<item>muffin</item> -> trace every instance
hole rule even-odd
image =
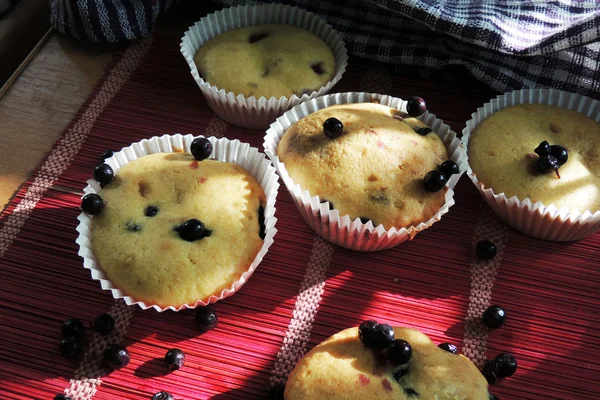
[[[434,192],[426,191],[423,178],[448,158],[447,150],[438,135],[416,118],[401,116],[398,110],[381,104],[367,103],[334,105],[310,114],[288,128],[278,144],[277,153],[280,161],[284,163],[291,179],[312,195],[326,201],[342,215],[349,215],[351,220],[358,218],[364,221],[369,220],[376,226],[381,224],[385,229],[415,226],[436,214],[444,203],[447,188]],[[335,139],[329,138],[324,132],[324,122],[332,117],[343,123],[343,133]]]
[[[500,96],[478,109],[463,131],[463,146],[468,149],[469,165],[467,173],[492,209],[510,226],[521,232],[537,238],[556,241],[570,241],[580,239],[600,229],[600,105],[597,101],[571,93],[555,90],[538,89],[514,91]]]
[[[414,399],[461,400],[490,400],[487,382],[475,365],[464,356],[446,351],[438,347],[425,335],[418,331],[400,327],[393,327],[394,337],[408,342],[411,350],[409,357],[405,351],[393,361],[379,352],[364,345],[359,337],[359,329],[355,328],[346,329],[332,336],[314,348],[300,360],[288,378],[284,394],[285,400],[316,399],[328,400],[339,399],[385,399],[410,400]]]
[[[472,134],[469,142],[468,153],[471,168],[483,186],[490,188],[496,193],[504,193],[508,198],[515,196],[520,199],[528,198],[534,203],[540,201],[545,204],[553,204],[558,208],[565,207],[571,210],[597,212],[600,208],[600,126],[597,122],[578,112],[551,105],[539,104],[522,104],[506,108],[495,113],[481,123]],[[567,161],[557,169],[558,175],[552,170],[545,173],[539,169],[540,157],[534,150],[545,140],[552,146],[560,145],[567,150]]]
[[[265,129],[274,120],[290,108],[304,101],[327,93],[341,78],[347,65],[347,52],[340,35],[321,18],[300,8],[281,4],[258,4],[227,8],[208,15],[196,23],[185,33],[181,43],[181,52],[188,63],[191,73],[212,110],[226,122],[246,128]]]
[[[127,304],[137,304],[144,308],[152,307],[157,310],[191,308],[217,301],[234,293],[248,280],[272,244],[275,232],[274,205],[278,187],[276,171],[258,150],[236,140],[195,138],[191,135],[166,135],[136,143],[112,156],[94,170],[94,179],[84,191],[77,242],[86,268],[91,270],[93,278],[101,281],[102,288],[111,290],[115,299],[123,298]]]
[[[327,44],[317,36],[306,30],[287,25],[266,24],[235,29],[221,34],[204,43],[194,56],[194,60],[202,77],[210,84],[236,95],[241,94],[246,97],[290,97],[294,95],[301,96],[318,90],[335,76],[335,57]]]

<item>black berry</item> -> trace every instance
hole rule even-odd
[[[391,345],[394,341],[394,330],[390,325],[386,324],[378,324],[373,330],[373,345],[370,347],[377,349],[384,349]]]
[[[481,371],[483,375],[490,385],[491,384],[496,384],[498,380],[499,376],[498,375],[498,370],[497,363],[493,360],[488,360],[484,365]]]
[[[370,221],[370,219],[366,217],[359,217],[359,218],[361,222],[361,223],[366,224]]]
[[[492,259],[496,256],[497,252],[497,248],[495,244],[488,240],[480,240],[476,245],[475,251],[478,259],[483,260],[488,260]]]
[[[80,338],[74,337],[70,337],[62,340],[60,346],[61,354],[66,357],[74,357],[78,355],[81,349],[81,345]]]
[[[458,354],[458,350],[456,346],[452,344],[448,343],[442,343],[438,345],[439,348],[443,350],[454,354]]]
[[[427,173],[424,178],[424,185],[425,189],[429,192],[438,192],[444,188],[448,180],[447,176],[439,170],[434,170]]]
[[[194,139],[191,144],[190,149],[193,156],[196,160],[201,161],[209,158],[212,153],[213,149],[212,143],[208,139],[199,137]]]
[[[364,346],[369,347],[374,347],[374,331],[375,327],[379,325],[376,320],[368,320],[361,323],[358,329],[359,337]]]
[[[327,119],[323,124],[323,129],[324,133],[327,137],[331,139],[335,139],[339,137],[342,133],[344,128],[342,122],[336,118],[331,117]]]
[[[487,308],[484,312],[482,316],[482,323],[489,328],[494,329],[502,327],[504,325],[506,318],[506,314],[504,310],[500,306],[494,305]]]
[[[412,97],[407,103],[407,112],[410,116],[414,117],[418,117],[424,113],[427,110],[425,100],[419,97]]]
[[[404,393],[409,397],[417,397],[418,399],[419,395],[418,392],[417,392],[412,388],[403,388]]]
[[[555,157],[558,163],[559,167],[563,165],[567,162],[568,158],[568,151],[563,146],[557,145],[551,145],[550,148],[549,154],[554,157]]]
[[[205,226],[202,222],[196,219],[191,219],[184,222],[181,226],[179,230],[179,236],[183,239],[187,241],[191,242],[202,239],[207,236],[208,231]]]
[[[195,315],[196,324],[199,329],[204,333],[209,331],[215,328],[218,324],[218,318],[215,310],[208,306],[197,308]]]
[[[542,141],[534,151],[539,157],[544,157],[550,153],[550,150],[551,148],[548,142],[546,141]]]
[[[512,354],[508,353],[502,353],[497,355],[494,360],[497,366],[498,372],[498,376],[503,378],[512,376],[516,372],[517,368],[517,362],[515,358]]]
[[[107,334],[111,332],[115,325],[115,321],[111,315],[107,313],[98,316],[93,322],[92,327],[95,331],[101,334]]]
[[[142,229],[142,225],[139,224],[132,221],[128,221],[126,224],[126,230],[130,232],[140,232]]]
[[[165,391],[155,393],[152,397],[151,400],[174,400],[174,398],[170,393]]]
[[[102,198],[98,195],[94,193],[89,193],[82,198],[81,207],[80,207],[83,212],[90,215],[97,215],[101,212],[104,207],[104,203]]]
[[[79,339],[83,336],[84,332],[84,325],[80,320],[75,318],[71,318],[64,321],[61,330],[63,338],[70,338],[74,337]]]
[[[112,168],[107,164],[101,164],[94,169],[93,174],[94,179],[103,187],[111,183],[114,179],[114,172]]]
[[[166,354],[164,359],[165,365],[168,369],[173,370],[178,370],[184,366],[185,360],[185,355],[183,351],[174,347],[173,349],[168,350]]]
[[[285,385],[275,385],[269,390],[268,399],[269,400],[284,400]]]
[[[431,128],[427,127],[416,127],[412,129],[417,133],[422,136],[424,136],[434,131]]]
[[[444,162],[438,167],[443,174],[448,177],[455,174],[459,174],[460,170],[456,162],[455,162],[451,160],[448,160]]]
[[[64,395],[66,394],[61,393],[59,394],[57,394],[54,398],[54,400],[72,400],[71,397]]]
[[[130,359],[130,355],[127,349],[123,346],[119,344],[111,344],[104,350],[103,355],[103,359],[106,364],[114,370],[119,369],[125,367],[129,363]]]
[[[114,154],[114,152],[112,150],[108,149],[103,152],[101,156],[101,160],[103,161],[108,158],[112,157]]]
[[[548,155],[539,158],[537,163],[538,171],[541,173],[546,173],[557,170],[560,166],[557,159],[553,156],[548,154]]]
[[[410,344],[406,341],[401,339],[395,339],[392,343],[387,350],[387,356],[389,361],[396,365],[400,365],[405,364],[409,362],[412,356],[412,348]]]
[[[158,206],[150,205],[151,206],[147,206],[144,211],[144,215],[148,217],[153,217],[157,215],[159,211],[159,207]]]

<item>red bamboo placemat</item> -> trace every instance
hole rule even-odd
[[[331,334],[369,318],[421,329],[437,342],[452,342],[477,363],[502,351],[511,351],[519,361],[519,372],[491,389],[502,399],[597,399],[600,395],[597,361],[600,357],[598,309],[600,234],[575,243],[551,243],[529,238],[506,227],[490,211],[466,176],[456,189],[456,205],[433,227],[395,249],[377,253],[358,253],[338,248],[315,236],[301,218],[283,185],[277,200],[278,233],[270,252],[246,286],[232,297],[215,305],[220,321],[217,329],[201,336],[194,326],[193,311],[156,313],[125,306],[101,289],[82,266],[75,243],[79,200],[82,189],[105,148],[118,149],[142,138],[171,133],[190,133],[238,138],[262,149],[262,132],[241,129],[222,122],[208,109],[178,50],[182,31],[162,29],[151,39],[132,46],[117,58],[68,129],[2,215],[0,233],[0,398],[48,399],[64,391],[75,399],[147,399],[158,390],[168,390],[178,399],[264,399],[268,384],[282,382],[300,355]],[[445,85],[397,76],[354,58],[336,91],[371,91],[406,97],[417,94],[427,99],[429,108],[459,132],[472,112],[494,94],[473,85]],[[117,318],[117,329],[108,337],[86,333],[83,353],[72,361],[59,355],[60,323],[71,316],[87,322],[108,310]],[[99,366],[99,353],[113,341],[122,341],[132,353],[129,366],[109,374]],[[487,333],[476,320],[489,303],[501,304],[509,314],[506,327]],[[474,262],[472,245],[482,238],[493,239],[501,251],[493,262]],[[188,354],[184,369],[166,375],[161,358],[173,346]]]

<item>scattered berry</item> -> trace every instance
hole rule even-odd
[[[392,343],[387,350],[387,357],[393,364],[398,365],[407,364],[410,360],[412,356],[412,348],[410,344],[406,341],[401,339],[395,339]]]
[[[179,236],[183,239],[187,241],[191,242],[202,239],[207,236],[207,230],[202,222],[196,219],[191,219],[184,222],[181,226],[179,232]]]
[[[373,330],[373,345],[370,347],[377,349],[384,349],[391,345],[394,341],[394,330],[390,325],[386,324],[378,324]]]
[[[72,400],[71,397],[64,395],[66,394],[61,393],[59,394],[57,394],[54,398],[54,400]]]
[[[424,136],[434,131],[431,128],[427,127],[416,127],[412,129],[417,133],[422,136]]]
[[[101,160],[103,161],[108,158],[112,157],[114,154],[114,152],[112,150],[108,149],[103,152],[101,156]]]
[[[152,397],[151,400],[174,400],[174,398],[170,393],[165,391],[155,393]]]
[[[504,310],[500,306],[494,305],[487,308],[484,312],[482,316],[482,321],[484,325],[491,329],[501,328],[504,324],[506,319],[506,314]]]
[[[158,206],[150,205],[151,206],[147,206],[144,211],[144,215],[148,217],[152,217],[156,216],[159,211],[159,210]]]
[[[517,368],[517,362],[515,358],[512,354],[508,353],[502,353],[497,355],[494,360],[497,366],[498,373],[498,377],[504,378],[512,376],[516,372]]]
[[[445,174],[438,170],[434,170],[429,172],[425,175],[424,182],[424,186],[427,191],[432,192],[437,192],[443,189],[446,184],[448,180]]]
[[[498,370],[497,363],[493,360],[488,360],[484,365],[481,371],[483,375],[490,385],[491,384],[496,384],[498,380]]]
[[[269,400],[284,400],[284,396],[285,386],[283,385],[275,385],[269,390],[268,399]]]
[[[111,344],[104,350],[103,357],[105,363],[114,370],[119,369],[125,367],[129,363],[130,359],[130,355],[127,349],[123,346],[119,344]]]
[[[191,144],[190,149],[193,156],[196,160],[201,161],[209,158],[212,153],[213,149],[213,145],[209,140],[205,138],[200,137],[194,139]]]
[[[550,155],[556,158],[558,163],[559,167],[563,165],[567,162],[568,158],[568,152],[566,148],[562,146],[558,145],[551,145],[550,148],[549,155]]]
[[[375,327],[379,325],[376,320],[368,320],[361,323],[358,329],[359,334],[359,338],[365,347],[374,347],[374,331]]]
[[[165,365],[168,369],[173,370],[178,370],[184,366],[185,360],[185,355],[183,351],[174,347],[173,349],[168,350],[166,354],[164,359]]]
[[[407,112],[410,116],[414,117],[418,117],[424,113],[427,110],[425,100],[419,97],[412,97],[407,103]]]
[[[539,158],[537,163],[538,171],[541,173],[546,173],[557,170],[560,166],[557,159],[553,156],[551,155],[547,155]]]
[[[101,334],[107,334],[111,332],[115,325],[115,321],[111,315],[107,313],[98,316],[94,321],[92,325],[92,329]]]
[[[208,306],[207,306],[196,309],[195,318],[197,326],[203,333],[207,332],[217,327],[218,322],[218,318],[215,310]]]
[[[489,260],[495,257],[497,253],[497,249],[496,245],[492,242],[488,240],[480,240],[476,245],[475,251],[478,259],[483,260]]]
[[[323,129],[324,133],[327,137],[331,139],[335,139],[339,137],[342,133],[344,128],[342,122],[336,118],[331,117],[327,119],[323,124]]]
[[[62,355],[69,358],[74,357],[78,355],[81,349],[81,343],[79,338],[75,337],[69,337],[62,340],[60,344],[60,349]]]
[[[439,348],[443,350],[454,354],[458,354],[458,350],[456,346],[452,344],[448,343],[442,343],[438,345]]]
[[[80,320],[75,318],[71,318],[64,321],[61,330],[63,338],[71,338],[73,337],[79,339],[83,336],[84,332],[84,325]]]
[[[546,141],[542,141],[534,151],[539,157],[543,157],[547,156],[550,152],[550,148],[551,150],[549,143]]]
[[[114,179],[114,172],[110,165],[106,164],[101,164],[94,169],[93,174],[94,179],[103,187],[111,183]]]
[[[444,162],[438,167],[443,174],[448,177],[454,174],[459,174],[460,170],[456,162],[455,162],[451,160],[448,160]]]
[[[94,193],[89,193],[82,198],[81,207],[80,207],[83,212],[90,215],[97,215],[101,212],[104,207],[104,203],[102,198],[98,195]]]

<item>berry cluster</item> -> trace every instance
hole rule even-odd
[[[456,174],[460,172],[458,165],[454,161],[448,160],[439,165],[437,170],[430,171],[425,175],[424,180],[424,185],[425,189],[429,192],[437,192],[441,190],[446,184],[450,178],[451,175]]]
[[[360,324],[359,329],[359,337],[364,346],[381,352],[385,359],[396,365],[400,365],[407,364],[410,360],[412,356],[412,347],[407,341],[400,339],[395,339],[394,329],[389,324],[380,324],[374,320],[367,320]]]
[[[534,151],[539,157],[537,164],[538,171],[541,173],[547,173],[553,171],[557,174],[558,178],[561,178],[558,169],[568,161],[568,151],[563,146],[557,145],[550,145],[547,141],[543,141]]]

